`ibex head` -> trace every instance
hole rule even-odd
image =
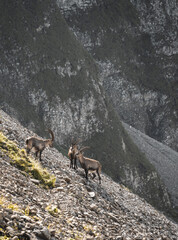
[[[83,155],[85,149],[89,149],[91,147],[87,146],[86,146],[81,148],[76,152],[75,156],[76,154],[76,156]]]

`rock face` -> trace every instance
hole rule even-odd
[[[61,16],[55,4],[49,4],[50,1],[45,1],[36,6],[35,1],[20,1],[12,4],[2,1],[1,6],[2,11],[8,5],[4,14],[2,14],[1,28],[3,33],[1,41],[1,50],[4,57],[1,63],[1,106],[16,116],[24,123],[32,128],[42,132],[42,125],[48,126],[53,126],[53,130],[56,134],[56,139],[59,144],[63,144],[67,136],[72,133],[74,128],[80,132],[80,137],[87,138],[94,132],[103,132],[102,124],[99,118],[94,113],[96,111],[107,119],[108,112],[105,106],[105,98],[102,94],[95,64],[86,51],[83,50],[68,29],[67,25]],[[12,8],[17,10],[17,14],[11,15]],[[20,117],[17,116],[21,112]]]
[[[1,55],[0,72],[0,107],[17,119],[25,126],[42,136],[47,138],[45,131],[47,128],[51,128],[55,135],[55,142],[58,149],[66,150],[71,140],[80,138],[83,145],[88,144],[91,148],[87,155],[102,162],[104,172],[117,181],[121,181],[140,195],[159,208],[169,210],[172,205],[168,192],[155,169],[132,141],[124,129],[111,105],[108,100],[102,87],[102,78],[99,74],[98,68],[92,57],[82,46],[77,40],[60,13],[59,8],[55,2],[47,0],[35,2],[30,0],[20,1],[1,0],[0,5],[0,26],[2,32],[0,42]],[[102,47],[99,52],[106,53]],[[96,6],[103,5],[101,1]],[[94,6],[88,2],[90,8]],[[128,24],[127,29],[132,32]],[[68,1],[66,6],[71,6]],[[115,51],[113,46],[111,53]],[[132,15],[126,16],[131,19]],[[131,3],[129,8],[132,9]]]
[[[108,239],[116,240],[121,239],[169,239],[176,240],[178,237],[178,225],[173,222],[151,206],[146,201],[134,194],[122,185],[114,182],[107,176],[101,173],[102,182],[100,186],[98,183],[98,179],[94,180],[90,179],[87,185],[83,169],[79,169],[75,171],[69,168],[69,159],[65,158],[56,148],[45,149],[42,156],[41,168],[45,168],[56,176],[56,182],[55,187],[46,189],[39,184],[39,180],[35,179],[27,173],[13,165],[10,153],[5,153],[3,147],[5,143],[0,141],[0,221],[0,235],[13,240],[20,239],[26,239],[37,240],[44,239],[48,240],[87,239],[95,239],[99,240]],[[23,146],[27,135],[34,135],[36,134],[24,128],[16,121],[1,111],[1,131],[7,138],[16,143],[20,150]]]
[[[64,7],[60,6],[62,12],[71,28],[83,45],[91,54],[95,59],[100,67],[101,74],[104,79],[103,85],[115,108],[122,120],[145,133],[151,137],[164,143],[178,151],[178,123],[177,82],[178,77],[177,72],[178,51],[177,38],[177,26],[178,22],[177,13],[178,8],[176,0],[169,1],[156,1],[122,0],[117,2],[106,0],[101,0],[91,6],[91,1],[76,1]]]

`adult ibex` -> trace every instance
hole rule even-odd
[[[42,140],[42,139],[35,137],[31,137],[27,139],[26,140],[26,146],[27,144],[26,150],[28,155],[30,151],[33,147],[35,149],[36,157],[38,156],[38,152],[39,154],[39,158],[41,162],[41,156],[42,152],[45,148],[49,146],[50,147],[54,146],[53,145],[54,140],[54,136],[53,132],[49,129],[48,130],[51,135],[51,139]]]
[[[101,175],[101,170],[102,166],[99,161],[89,158],[84,157],[83,154],[84,149],[88,148],[90,147],[83,147],[82,149],[78,150],[78,153],[77,151],[76,155],[79,161],[81,166],[85,171],[87,182],[88,180],[88,171],[96,172],[98,176],[100,185],[101,183],[101,178],[100,173]]]
[[[78,152],[78,148],[77,144],[78,144],[80,140],[78,140],[75,142],[72,141],[72,143],[70,147],[68,152],[68,156],[70,160],[70,168],[72,168],[76,170],[77,168],[77,160],[76,153]]]

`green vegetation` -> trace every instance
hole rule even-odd
[[[6,236],[0,236],[0,240],[10,240],[10,238]],[[3,232],[0,227],[0,233],[2,231]]]
[[[1,195],[0,196],[0,206],[1,206],[6,209],[10,209],[14,211],[21,212],[23,212],[19,207],[18,205],[13,203]]]
[[[60,210],[55,206],[50,205],[48,206],[47,206],[45,210],[49,212],[52,216],[57,217],[59,216],[60,212]]]
[[[56,177],[55,176],[50,174],[47,169],[43,168],[40,164],[40,163],[36,161],[36,160],[29,156],[27,156],[25,149],[19,149],[16,143],[10,140],[4,136],[2,132],[0,132],[0,148],[2,152],[3,152],[10,157],[11,161],[11,164],[15,165],[16,167],[25,172],[36,179],[40,180],[42,186],[46,187],[50,187],[50,188],[55,186]]]

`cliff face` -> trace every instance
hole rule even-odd
[[[57,140],[61,145],[67,135],[75,128],[80,128],[83,135],[87,136],[94,132],[102,132],[102,127],[99,118],[95,117],[94,112],[100,106],[98,110],[98,115],[101,114],[107,118],[108,113],[105,106],[104,97],[100,88],[96,66],[88,54],[80,46],[68,29],[67,25],[60,15],[55,4],[49,4],[48,0],[42,4],[35,1],[20,1],[11,4],[2,0],[1,9],[5,11],[1,16],[1,29],[3,33],[1,41],[1,49],[3,58],[1,62],[1,102],[3,102],[5,108],[11,107],[16,112],[21,112],[21,121],[40,131],[41,126],[34,124],[40,121],[44,126],[48,124],[54,126],[54,132],[60,131],[60,137],[57,133]],[[91,119],[86,119],[89,114]],[[12,13],[13,9],[17,11]]]
[[[55,133],[57,142],[63,144],[75,128],[75,135],[79,130],[79,136],[85,138],[90,137],[92,133],[103,132],[103,125],[100,119],[101,115],[108,119],[108,112],[105,103],[105,97],[102,93],[96,67],[92,59],[82,48],[68,29],[67,25],[61,16],[55,4],[49,4],[48,0],[42,4],[35,1],[18,1],[17,3],[1,2],[1,9],[5,9],[5,13],[1,15],[2,17],[1,26],[3,34],[1,41],[1,49],[3,58],[1,64],[1,102],[4,108],[10,111],[14,111],[14,115],[20,114],[20,120],[28,126],[41,132],[47,125],[52,126]],[[16,12],[12,13],[13,8]]]
[[[66,0],[64,6],[60,5],[63,13],[68,23],[79,39],[95,59],[100,67],[101,74],[104,79],[103,85],[115,108],[122,120],[152,137],[160,141],[177,150],[178,128],[177,121],[178,117],[177,88],[178,80],[177,69],[178,54],[177,37],[177,25],[178,21],[176,12],[178,8],[176,0],[169,1],[138,1],[134,0],[113,1],[104,0],[102,1],[97,1],[91,4],[92,1],[84,1],[83,5],[80,1],[73,1],[70,5]]]
[[[150,202],[161,209],[168,208],[171,206],[171,201],[167,190],[155,169],[138,149],[132,141],[122,126],[117,115],[113,109],[106,96],[102,87],[102,77],[100,77],[98,68],[92,57],[76,39],[63,18],[56,3],[48,0],[42,1],[29,0],[10,1],[5,0],[0,2],[0,27],[2,32],[0,42],[1,56],[0,71],[0,104],[2,109],[14,116],[25,126],[31,129],[44,137],[46,128],[50,128],[54,131],[56,147],[59,149],[63,148],[66,150],[72,139],[81,139],[82,144],[88,144],[91,148],[88,155],[101,161],[103,167],[103,171],[117,181],[121,181]],[[131,28],[123,21],[129,31],[133,32]],[[101,48],[99,52],[105,54],[104,48]],[[129,12],[127,18],[131,19],[132,15]],[[115,45],[111,51],[114,54]],[[110,65],[106,64],[106,71]],[[99,7],[97,1],[95,7]],[[129,3],[130,9],[133,6]],[[99,13],[96,11],[96,18]]]

